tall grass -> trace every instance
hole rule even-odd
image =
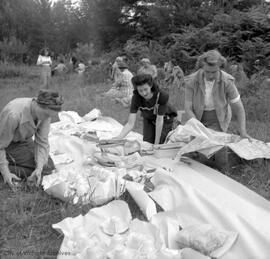
[[[0,63],[0,78],[4,79],[5,78],[9,78],[9,79],[18,77],[23,78],[30,78],[32,79],[38,77],[38,74],[35,72],[39,69],[37,67],[25,65],[17,65],[10,63]]]

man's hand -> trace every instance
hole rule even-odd
[[[3,179],[5,184],[6,182],[12,190],[15,186],[13,182],[13,179],[16,180],[20,181],[21,179],[17,176],[16,175],[9,172],[4,172],[6,173],[2,173]]]
[[[30,175],[27,179],[28,184],[33,185],[33,184],[37,186],[38,187],[40,185],[41,181],[41,176],[42,170],[38,169],[36,169],[32,172],[31,177]]]

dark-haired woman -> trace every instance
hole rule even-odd
[[[136,115],[139,109],[143,118],[143,140],[150,143],[155,144],[162,144],[165,140],[168,132],[172,130],[174,118],[178,115],[176,111],[168,102],[170,96],[165,92],[161,91],[154,81],[151,75],[141,74],[132,78],[132,82],[134,89],[130,109],[130,113],[128,121],[117,138],[124,138],[134,127],[136,120]]]
[[[39,56],[37,61],[37,65],[42,67],[41,74],[42,85],[41,88],[45,88],[48,89],[50,84],[51,76],[51,72],[52,60],[49,54],[49,50],[45,48],[45,49],[42,50]]]

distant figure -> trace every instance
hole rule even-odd
[[[53,70],[56,75],[61,75],[65,74],[68,70],[68,69],[64,63],[63,59],[60,59],[59,63]]]
[[[77,65],[78,60],[73,54],[70,59],[70,62],[72,65],[74,71]]]
[[[80,61],[79,59],[78,65],[75,69],[76,73],[77,71],[78,77],[78,86],[80,87],[84,87],[85,83],[85,71],[87,67],[86,66],[81,59]]]
[[[235,84],[238,90],[242,93],[248,83],[249,80],[245,72],[244,73],[243,65],[240,63],[229,66],[231,67],[230,68],[230,71],[232,75],[235,79]]]
[[[116,98],[116,101],[118,101],[126,108],[130,106],[132,96],[133,92],[133,88],[132,81],[133,74],[129,71],[127,66],[125,62],[121,62],[118,66],[122,74],[121,80],[119,81],[119,85],[121,90],[123,93],[124,97],[120,98]]]
[[[171,61],[165,63],[164,67],[165,73],[165,88],[169,93],[170,98],[170,102],[178,109],[176,110],[183,110],[184,108],[184,79],[184,74],[182,69],[178,66],[177,66],[175,62]]]
[[[137,74],[139,75],[140,74],[146,74],[151,75],[153,79],[157,79],[157,69],[155,65],[151,64],[150,60],[148,58],[145,58],[141,59],[141,66],[138,70]]]
[[[115,61],[112,66],[111,71],[111,75],[110,77],[113,82],[114,83],[118,81],[119,79],[120,76],[121,78],[121,72],[118,66],[119,61],[120,62],[123,62],[123,58],[119,56],[119,57],[116,58]]]
[[[30,58],[28,54],[26,53],[24,53],[22,59],[23,63],[29,65],[30,65]]]
[[[49,50],[46,48],[44,48],[40,53],[40,54],[37,61],[37,65],[40,66],[41,66],[41,74],[42,88],[48,89],[50,84],[51,78],[51,70],[52,60],[50,56],[49,55]]]
[[[79,75],[83,75],[83,73],[84,73],[86,69],[86,65],[84,64],[82,60],[79,60],[78,66],[75,68],[75,70]]]
[[[130,101],[133,93],[133,86],[131,80],[133,76],[133,75],[128,69],[127,65],[123,62],[119,62],[118,65],[119,70],[120,68],[121,75],[118,79],[113,85],[113,86],[109,91],[104,94],[105,96],[110,97],[121,103],[124,107],[128,107],[130,105]]]

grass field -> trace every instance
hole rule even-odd
[[[6,259],[11,258],[56,258],[58,252],[62,241],[62,236],[51,228],[52,224],[58,222],[68,216],[73,216],[86,213],[90,207],[86,206],[80,207],[67,204],[52,198],[43,192],[41,188],[37,189],[30,189],[26,184],[22,184],[14,193],[0,180],[0,198],[2,202],[0,209],[0,258]],[[108,100],[100,98],[100,94],[109,89],[109,84],[104,83],[100,84],[90,85],[86,84],[84,88],[78,86],[78,81],[75,75],[69,75],[65,78],[54,78],[52,88],[61,92],[65,99],[63,110],[73,110],[83,115],[95,107],[100,109],[104,115],[112,117],[125,124],[128,114],[128,110],[123,108],[120,105]],[[270,201],[270,166],[268,161],[262,160],[250,162],[244,162],[232,170],[230,176],[266,198]],[[0,110],[9,101],[17,97],[30,97],[35,96],[39,88],[39,80],[37,67],[28,68],[28,75],[21,75],[16,77],[0,79]],[[255,120],[248,122],[248,132],[255,138],[270,142],[270,122],[259,122]],[[136,130],[140,132],[142,124],[140,119],[136,125]],[[252,109],[252,107],[246,107],[246,109]]]

